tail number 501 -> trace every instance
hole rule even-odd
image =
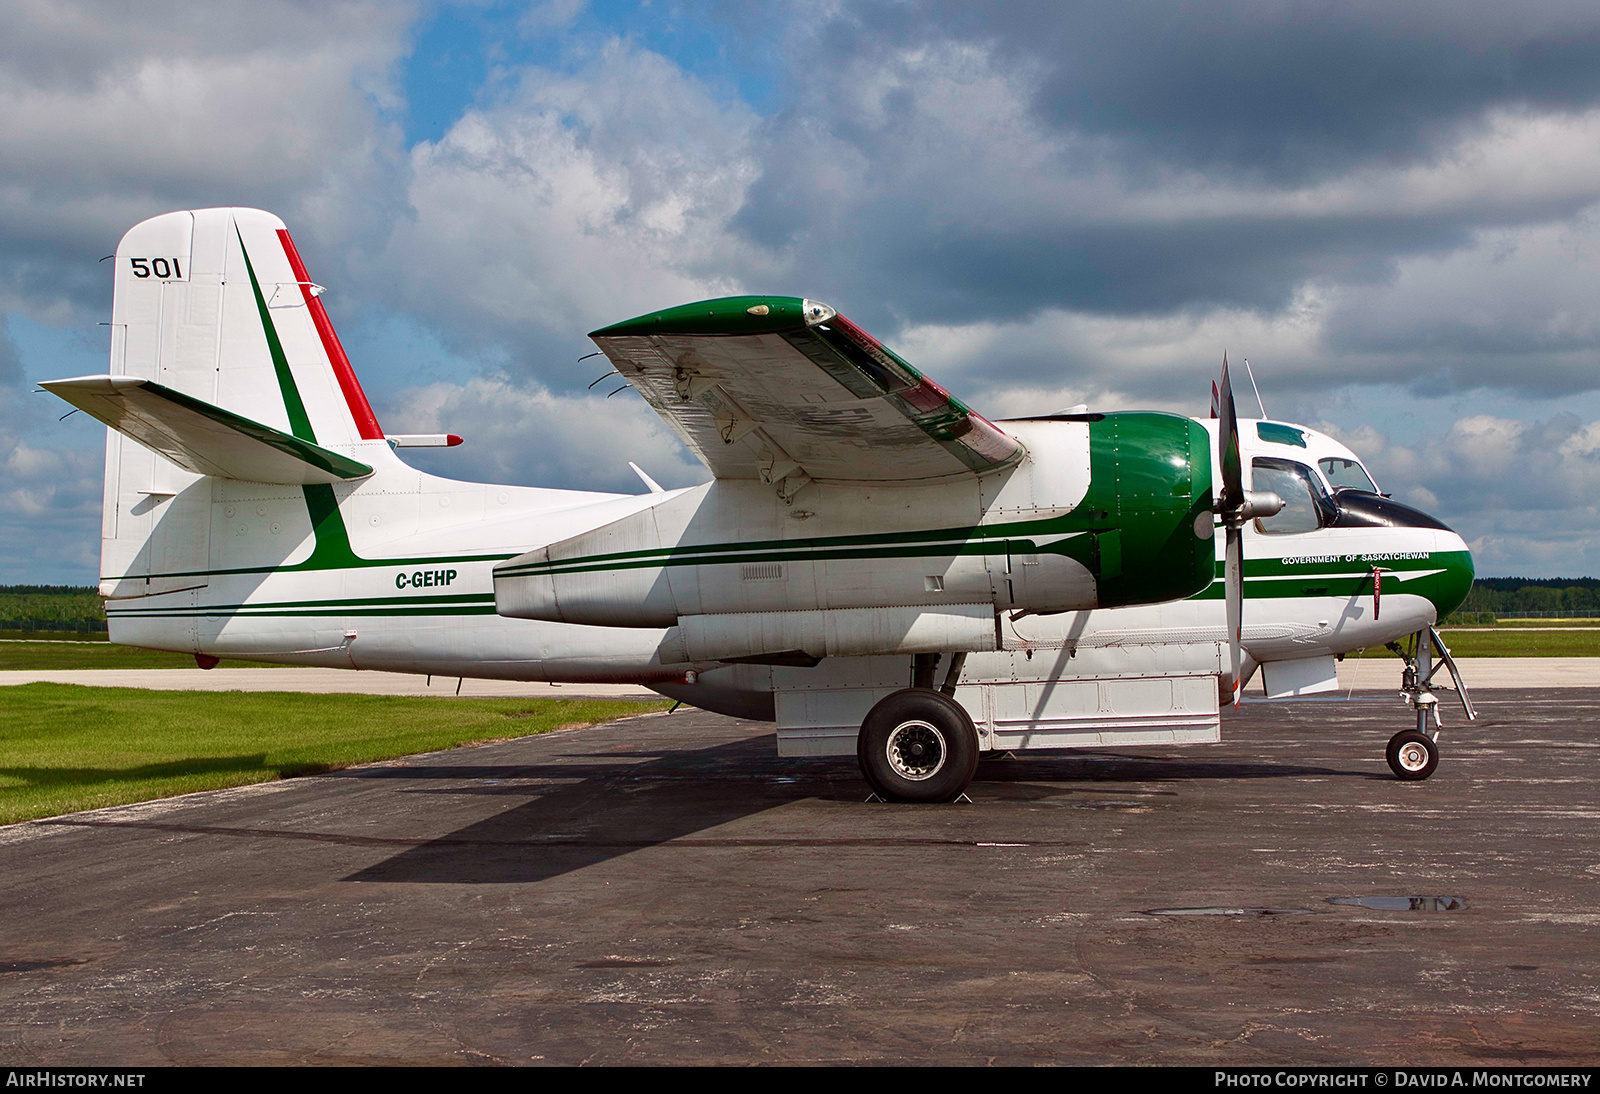
[[[184,275],[178,258],[129,258],[134,276],[141,279],[155,278],[161,280],[184,280]]]

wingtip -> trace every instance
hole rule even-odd
[[[756,334],[798,328],[808,324],[803,309],[807,301],[797,297],[751,295],[704,300],[645,314],[589,332],[590,339],[623,336],[687,334],[694,335]]]

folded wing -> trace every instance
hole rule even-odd
[[[862,482],[916,481],[992,471],[1013,463],[1022,455],[1019,443],[957,400],[843,316],[816,302],[797,298],[751,296],[705,301],[639,317],[593,332],[590,336],[617,368],[717,477],[767,481],[787,500],[809,481]]]

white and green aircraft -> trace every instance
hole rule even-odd
[[[108,424],[100,585],[113,642],[193,653],[206,668],[228,657],[317,666],[553,682],[633,682],[708,710],[774,721],[782,755],[856,755],[871,788],[887,800],[949,801],[964,793],[982,751],[1218,741],[1220,703],[1258,672],[1273,698],[1334,690],[1336,657],[1412,636],[1402,685],[1418,723],[1391,740],[1387,758],[1400,778],[1426,778],[1437,761],[1434,673],[1449,660],[1431,626],[1463,599],[1474,573],[1464,541],[1434,518],[1383,497],[1352,451],[1304,426],[1236,419],[1226,364],[1210,421],[1159,413],[1058,413],[994,423],[975,413],[827,305],[790,297],[738,297],[691,304],[619,323],[591,335],[613,365],[714,474],[703,486],[630,495],[469,483],[434,477],[406,465],[398,448],[457,443],[455,436],[387,436],[379,426],[282,221],[256,209],[214,209],[168,213],[134,226],[117,247],[109,374],[50,381],[41,386]]]

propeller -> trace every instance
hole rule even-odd
[[[1220,387],[1213,385],[1213,413],[1219,420],[1219,448],[1223,485],[1216,508],[1226,530],[1225,551],[1225,598],[1234,704],[1237,709],[1241,698],[1243,582],[1242,528],[1249,520],[1274,515],[1283,509],[1285,502],[1275,493],[1247,491],[1244,487],[1237,415],[1225,352]]]

